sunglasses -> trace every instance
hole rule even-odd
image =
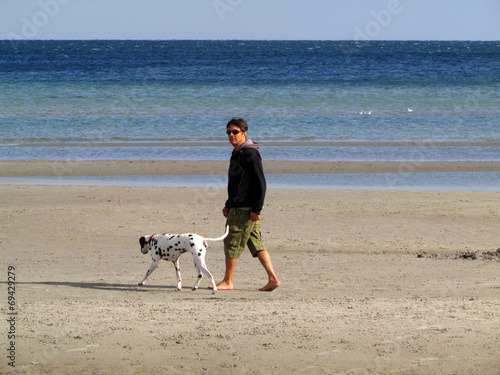
[[[239,130],[227,130],[226,133],[227,135],[231,134],[236,135],[239,133],[243,133],[243,131]]]

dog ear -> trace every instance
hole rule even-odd
[[[139,242],[141,246],[142,248],[146,242],[146,241],[145,237],[141,237],[139,240]]]

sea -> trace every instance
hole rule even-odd
[[[107,160],[111,159],[172,160],[228,160],[232,149],[225,134],[226,123],[233,117],[244,117],[249,123],[248,138],[261,143],[263,160],[412,161],[500,161],[500,41],[198,41],[192,40],[164,41],[100,40],[84,41],[0,41],[0,160]],[[339,188],[500,191],[500,172],[402,173],[397,176],[384,174],[268,175],[269,187]],[[221,185],[224,175],[208,179],[197,176],[149,176],[104,176],[99,178],[24,178],[21,183],[52,184],[87,184],[185,186]],[[0,177],[0,184],[21,182]]]

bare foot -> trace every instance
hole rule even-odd
[[[218,290],[233,290],[235,285],[227,283],[223,281],[216,285]],[[212,289],[213,289],[211,285],[207,288]]]
[[[275,280],[277,281],[270,282],[265,286],[259,289],[261,291],[266,291],[270,292],[274,290],[280,286],[280,284],[279,280]]]

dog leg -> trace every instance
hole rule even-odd
[[[196,259],[195,262],[195,266],[197,270],[198,276],[198,277],[193,287],[192,288],[193,291],[197,290],[200,283],[203,277],[203,274],[200,267],[196,264]]]
[[[181,291],[182,289],[182,282],[180,270],[179,258],[177,258],[174,262],[173,261],[175,269],[177,278],[177,287],[176,291]]]
[[[138,286],[142,286],[144,285],[146,280],[151,274],[158,266],[158,262],[154,260],[150,267],[146,273],[146,274],[141,282],[139,282]]]
[[[215,294],[218,290],[214,279],[213,276],[208,269],[206,265],[204,257],[203,256],[199,258],[195,258],[195,263],[199,273],[197,284],[201,281],[202,275],[203,274],[199,271],[201,270],[211,281],[212,285],[212,294]]]
[[[203,269],[202,269],[205,274],[210,278],[212,285],[212,290],[213,288],[212,294],[215,294],[218,290],[214,279],[212,275],[208,270],[206,267]]]

